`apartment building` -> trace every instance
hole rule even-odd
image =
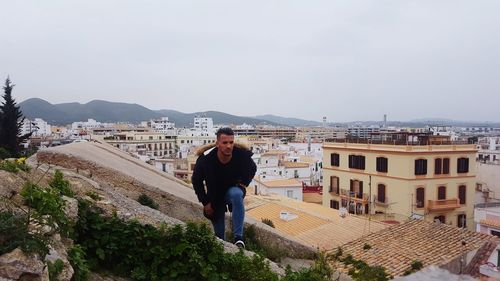
[[[434,136],[430,133],[416,133],[401,132],[388,134],[379,141],[358,139],[334,140],[323,144],[323,172],[324,180],[323,205],[336,209],[345,208],[351,213],[374,215],[382,220],[393,220],[401,222],[411,218],[422,218],[429,221],[438,220],[443,223],[473,229],[473,215],[476,168],[474,164],[477,151],[476,147],[467,143],[450,141],[448,136]]]
[[[122,150],[136,154],[140,156],[146,156],[150,158],[158,158],[175,157],[176,153],[176,138],[171,136],[166,136],[165,134],[149,132],[149,133],[130,132],[126,133],[115,134],[113,137],[107,137],[103,140]]]

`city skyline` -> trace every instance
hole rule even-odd
[[[500,37],[500,20],[496,14],[500,7],[500,1],[454,1],[432,2],[370,1],[366,2],[316,1],[306,3],[298,1],[236,3],[229,1],[213,1],[209,4],[195,1],[152,1],[147,3],[121,2],[47,2],[28,1],[23,3],[9,2],[4,5],[8,12],[0,20],[1,25],[10,27],[0,30],[4,43],[0,48],[0,78],[5,79],[8,75],[16,86],[12,94],[18,103],[33,97],[43,98],[53,104],[71,102],[87,103],[95,99],[138,104],[154,110],[169,109],[183,112],[218,111],[239,116],[254,116],[268,114],[318,121],[324,116],[333,122],[381,120],[385,113],[390,120],[408,121],[425,117],[469,121],[500,121],[496,108],[500,101],[500,83],[495,74],[500,72]]]

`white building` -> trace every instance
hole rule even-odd
[[[161,133],[172,136],[176,135],[175,123],[169,121],[168,117],[162,117],[159,119],[151,119],[146,125],[151,128],[154,132]]]
[[[103,127],[103,124],[93,119],[88,119],[88,121],[85,121],[73,122],[71,126],[72,130],[92,130],[94,129]]]
[[[194,120],[194,128],[193,128],[195,132],[200,134],[200,136],[212,136],[216,133],[215,132],[214,126],[212,118],[206,117],[195,117]]]
[[[48,136],[52,135],[51,125],[50,125],[42,119],[40,118],[35,118],[32,120],[30,120],[26,118],[23,123],[21,129],[21,135],[23,135],[27,134],[31,132],[33,137],[41,137]]]
[[[263,176],[254,178],[249,187],[249,192],[258,195],[266,195],[272,193],[277,194],[301,201],[303,200],[302,191],[302,183],[296,179],[292,179],[271,177],[261,177]]]

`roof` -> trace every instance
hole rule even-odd
[[[295,179],[275,179],[271,180],[256,180],[267,187],[271,188],[276,187],[274,188],[281,187],[302,187],[302,183],[299,181]]]
[[[280,155],[287,154],[287,152],[283,150],[269,150],[269,151],[262,153],[261,156],[267,156],[276,155]]]
[[[340,217],[339,211],[313,203],[309,203],[288,198],[280,195],[271,194],[267,196],[247,196],[246,202],[247,214],[248,216],[260,221],[265,218],[272,220],[277,230],[287,235],[301,243],[322,250],[326,250],[335,249],[339,246],[359,238],[364,235],[381,230],[389,226],[382,223],[368,220],[364,218],[349,214],[343,218]],[[286,222],[280,219],[280,211],[286,211],[298,215],[296,219]]]
[[[302,162],[297,162],[283,161],[282,164],[285,168],[308,168],[310,164]]]
[[[441,265],[445,264],[467,252],[481,247],[486,243],[495,238],[488,235],[454,227],[449,225],[421,220],[413,220],[402,224],[393,226],[348,243],[342,246],[343,254],[350,254],[356,259],[365,261],[368,265],[380,265],[387,269],[388,273],[394,276],[402,275],[411,265],[414,260],[418,260],[422,262],[424,266],[433,265]],[[363,249],[366,243],[372,247],[367,250]],[[466,245],[461,245],[463,240]]]
[[[315,164],[316,162],[321,161],[311,156],[309,156],[301,155],[300,158],[300,162],[303,162],[311,164]]]
[[[500,228],[500,220],[496,219],[484,219],[480,220],[480,222],[481,225],[489,226],[493,227]]]

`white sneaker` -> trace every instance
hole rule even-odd
[[[233,244],[235,245],[239,248],[241,249],[245,249],[245,244],[242,240],[238,240]]]

